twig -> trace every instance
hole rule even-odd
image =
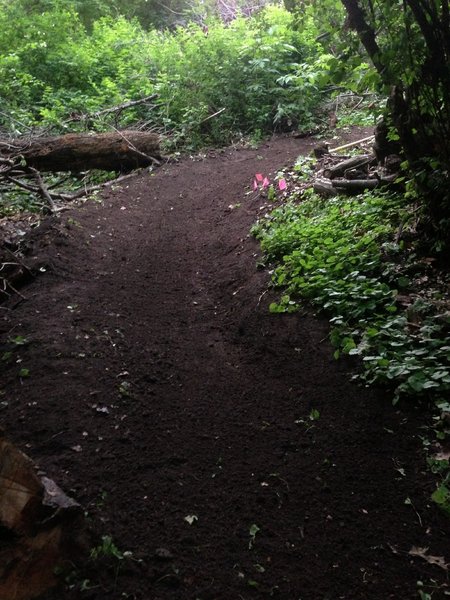
[[[52,212],[56,211],[57,207],[43,180],[41,175],[39,171],[32,167],[26,167],[35,177],[38,184],[41,195],[48,203]]]
[[[7,175],[5,175],[5,179],[24,189],[33,193],[38,193],[38,190],[39,191],[37,187],[26,184],[19,180],[14,177]]]
[[[356,105],[349,110],[348,114],[352,114],[355,110],[357,110],[364,100],[364,97],[361,97],[359,101],[358,101]]]
[[[120,131],[114,127],[112,125],[112,127],[127,143],[130,150],[131,150],[138,155],[148,160],[149,160],[159,166],[161,165],[161,162],[155,158],[142,152],[138,150],[126,136]]]
[[[21,188],[32,193],[41,195],[48,203],[53,213],[56,211],[57,207],[53,199],[45,185],[39,172],[32,168],[28,167],[35,177],[38,183],[37,187],[25,183],[20,180],[15,178],[8,175],[4,175],[5,179],[16,185]]]
[[[32,270],[24,263],[20,260],[19,259],[15,253],[5,246],[4,245],[3,250],[10,254],[14,259],[15,262],[11,264],[14,264],[19,265],[27,271],[32,276],[34,276]]]
[[[23,300],[27,300],[27,298],[16,289],[9,281],[5,280],[4,280],[8,288],[10,289],[15,293]],[[4,293],[8,294],[5,288]]]
[[[202,120],[201,120],[199,124],[201,124],[217,116],[222,113],[226,110],[226,107],[223,108],[213,114],[208,116]]]
[[[268,294],[268,290],[265,290],[259,297],[257,304],[257,306],[259,306],[261,302],[262,299],[267,292]]]
[[[0,111],[0,114],[26,128],[30,131],[31,131],[34,129],[13,117],[7,113]]]
[[[101,110],[94,113],[90,113],[86,114],[76,115],[66,121],[66,123],[70,122],[90,119],[116,112],[121,112],[127,109],[153,100],[157,98],[159,94],[152,94],[152,95],[136,100],[126,102],[110,108]]]

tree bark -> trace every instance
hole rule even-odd
[[[370,58],[381,77],[385,80],[386,76],[385,68],[381,60],[381,55],[379,47],[376,40],[376,35],[374,29],[367,23],[365,15],[357,0],[341,0],[347,12],[351,27],[355,29]]]
[[[128,171],[155,163],[159,164],[160,154],[160,138],[157,134],[134,131],[120,131],[112,133],[92,134],[69,134],[57,137],[23,139],[10,141],[0,139],[0,158],[6,158],[23,157],[28,166],[43,172],[51,172],[64,171],[78,172],[90,169],[98,169],[110,171]]]

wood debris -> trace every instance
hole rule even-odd
[[[314,152],[318,159],[313,185],[313,189],[319,194],[330,197],[340,193],[349,194],[358,194],[364,191],[394,184],[398,176],[401,160],[398,155],[390,155],[385,158],[382,166],[379,162],[373,151],[367,152],[353,156],[344,156],[335,154],[336,152],[372,141],[375,136],[370,136],[354,142],[325,152],[322,144]]]
[[[4,437],[0,430],[0,528],[2,532],[2,542],[0,550],[0,598],[19,600],[26,600],[37,597],[50,587],[56,584],[55,568],[64,566],[79,554],[85,543],[85,533],[83,515],[79,504],[67,496],[62,491],[52,480],[38,475],[33,462]]]

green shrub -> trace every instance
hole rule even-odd
[[[196,146],[207,143],[224,144],[240,135],[263,134],[296,126],[311,128],[321,99],[320,92],[326,79],[323,75],[327,58],[321,57],[310,26],[298,33],[292,15],[280,7],[270,6],[253,18],[238,18],[226,26],[220,21],[209,21],[208,31],[194,24],[172,32],[144,31],[137,21],[108,17],[94,21],[88,32],[75,11],[56,1],[46,10],[31,16],[17,3],[0,8],[0,26],[3,32],[0,44],[0,95],[7,109],[2,116],[4,127],[11,128],[12,119],[20,120],[29,126],[50,125],[64,130],[64,122],[71,113],[85,114],[153,93],[158,93],[157,106],[150,111],[144,106],[125,112],[121,127],[144,118],[149,126],[161,127],[171,133],[175,142]],[[95,122],[96,129],[108,128],[108,123]],[[225,109],[216,118],[207,119],[221,109]]]

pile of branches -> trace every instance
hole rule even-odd
[[[358,194],[364,191],[386,186],[392,186],[398,177],[398,174],[402,160],[398,154],[389,154],[385,156],[381,156],[373,150],[353,156],[346,156],[338,155],[337,152],[375,140],[375,136],[368,137],[330,150],[326,144],[319,146],[314,149],[315,156],[319,159],[313,185],[314,191],[325,196],[333,196],[340,193],[349,194]]]

